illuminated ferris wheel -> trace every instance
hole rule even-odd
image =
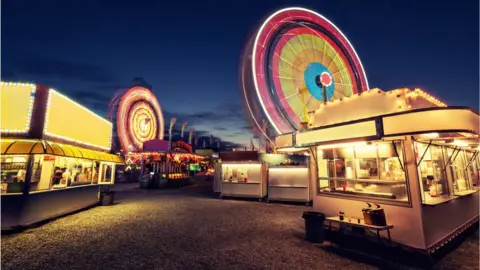
[[[147,88],[140,86],[135,86],[125,91],[122,91],[113,98],[110,107],[110,119],[114,120],[113,115],[115,115],[115,130],[118,137],[118,148],[122,149],[124,153],[142,151],[144,142],[157,139],[162,140],[164,136],[164,119],[160,104],[153,93]]]
[[[313,11],[301,8],[286,8],[276,12],[266,19],[247,45],[244,52],[240,79],[246,105],[257,127],[261,129],[262,120],[266,118],[276,134],[282,134],[298,130],[303,122],[307,122],[307,113],[319,107],[322,103],[352,95],[369,89],[365,72],[359,58],[351,44],[342,32],[331,22],[321,15]],[[271,135],[264,134],[271,139]]]

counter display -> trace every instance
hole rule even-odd
[[[262,199],[267,195],[266,180],[266,171],[265,166],[261,163],[222,163],[222,176],[221,197],[249,197]]]

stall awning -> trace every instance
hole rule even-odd
[[[104,161],[118,163],[124,163],[124,160],[120,156],[99,151],[87,149],[75,146],[51,142],[43,140],[8,139],[1,139],[0,153],[3,155],[17,155],[40,154],[45,154],[61,156],[80,158]]]

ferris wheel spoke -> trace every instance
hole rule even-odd
[[[285,97],[279,101],[281,102],[285,100],[290,99],[292,97],[299,95],[298,93],[295,93],[290,95],[286,97]]]
[[[297,78],[286,77],[282,76],[278,76],[274,75],[273,77],[282,79],[291,80],[297,80]]]
[[[343,91],[338,90],[338,92],[343,94],[343,97],[347,96],[347,93],[346,93],[348,89],[348,88],[341,84],[339,84],[339,88]]]
[[[289,42],[286,43],[288,48],[295,54],[293,55],[297,55],[297,53],[293,47],[291,46]]]
[[[316,52],[315,54],[316,49],[313,39],[313,37],[310,37],[310,41],[312,46],[312,60],[315,60]]]
[[[347,68],[346,66],[342,68],[333,73],[332,76],[334,76],[341,73],[342,72],[348,69]]]
[[[328,70],[332,64],[333,64],[337,57],[338,57],[339,53],[337,53],[327,67]]]
[[[338,82],[335,81],[334,84],[339,85],[347,86],[351,86],[351,87],[354,85],[346,83]]]
[[[293,67],[295,69],[301,72],[301,70],[297,67],[285,59],[280,56],[276,51],[275,54],[281,61],[286,63]]]
[[[323,64],[324,62],[324,58],[326,50],[327,44],[328,43],[324,42],[324,47],[322,53],[321,63]]]
[[[303,109],[308,109],[307,105],[311,98],[312,98],[311,94],[310,96],[304,104],[302,104],[302,108],[295,114],[296,116],[301,118],[301,115],[298,115],[301,113],[303,113],[301,112],[305,110]]]
[[[300,40],[301,45],[303,50],[304,50],[304,52],[306,47],[304,43],[303,36],[302,35],[298,35],[298,36]]]
[[[293,47],[293,45],[292,47],[288,41],[287,44],[287,45],[291,50],[292,51],[294,52],[295,56],[299,56],[298,57],[302,63],[303,64],[305,64],[305,62],[302,56],[296,51],[295,50]],[[300,40],[301,40],[301,37],[298,36]]]

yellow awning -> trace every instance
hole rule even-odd
[[[62,156],[88,159],[111,162],[118,163],[124,163],[124,160],[120,156],[99,151],[87,149],[75,146],[51,142],[43,140],[13,139],[0,139],[0,154],[5,155],[17,155],[40,154],[44,154]]]

